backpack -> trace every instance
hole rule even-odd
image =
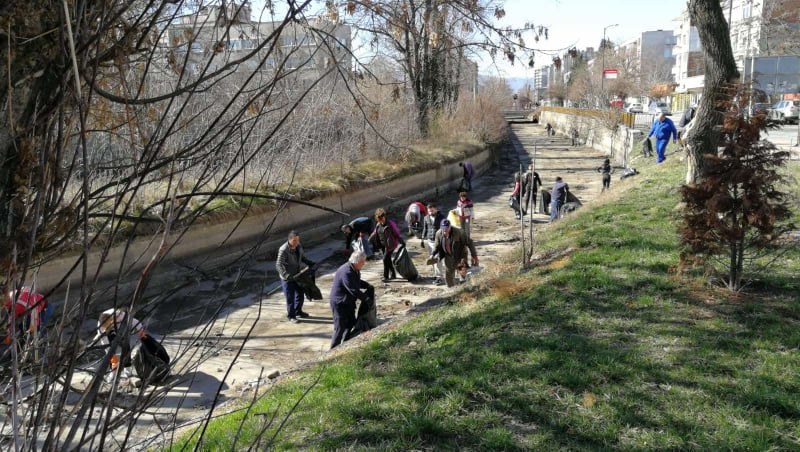
[[[157,341],[148,335],[141,338],[141,344],[133,358],[133,364],[137,374],[145,383],[157,385],[165,381],[170,372],[170,358],[164,347]]]

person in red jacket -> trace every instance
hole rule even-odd
[[[52,312],[52,308],[42,294],[33,291],[28,287],[24,287],[18,292],[12,291],[6,296],[5,306],[7,314],[9,318],[7,334],[2,343],[9,344],[12,338],[12,326],[18,337],[26,331],[34,333],[44,334],[47,320]]]

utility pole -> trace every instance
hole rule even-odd
[[[601,49],[602,53],[601,62],[601,96],[603,96],[603,103],[605,104],[605,94],[604,90],[605,66],[605,57],[606,51],[608,47],[606,40],[606,32],[608,28],[614,27],[620,24],[612,24],[604,27],[603,32],[603,39],[601,42]],[[603,107],[606,107],[604,104]]]

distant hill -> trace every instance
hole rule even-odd
[[[511,78],[506,79],[513,92],[519,92],[527,84],[533,84],[533,79],[526,77],[517,77]]]

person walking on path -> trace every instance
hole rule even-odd
[[[359,273],[366,263],[366,254],[357,251],[352,253],[347,263],[339,267],[335,273],[330,294],[330,305],[332,313],[334,327],[330,345],[331,350],[349,338],[351,332],[356,322],[356,299],[364,303],[374,303],[374,287],[362,279]]]
[[[536,203],[536,194],[539,188],[542,184],[539,174],[534,171],[534,166],[531,162],[528,167],[528,171],[524,175],[522,179],[522,191],[523,195],[522,212],[523,215],[527,213],[527,209],[535,209]]]
[[[445,272],[445,280],[448,288],[455,286],[455,274],[458,265],[462,259],[466,260],[468,255],[467,252],[471,253],[472,259],[472,265],[478,265],[478,259],[476,250],[472,240],[464,235],[462,231],[457,228],[451,226],[449,220],[443,220],[435,236],[435,251],[430,257],[431,260],[435,259],[444,260]]]
[[[677,130],[673,122],[662,112],[659,116],[657,121],[653,123],[650,131],[645,140],[648,140],[651,136],[655,135],[656,141],[656,145],[657,163],[662,163],[665,159],[665,150],[672,136],[673,143],[677,143]]]
[[[515,173],[515,183],[513,191],[511,196],[512,200],[512,207],[515,211],[515,218],[520,220],[522,214],[521,199],[521,192],[522,188],[521,183],[521,179],[519,173]]]
[[[423,222],[422,238],[420,244],[422,247],[426,247],[429,255],[435,254],[435,240],[436,232],[440,229],[441,223],[445,217],[440,213],[435,205],[429,203],[428,208],[428,213]],[[443,283],[442,279],[444,272],[444,263],[440,260],[435,262],[431,266],[433,270],[434,284],[439,285]]]
[[[301,243],[299,234],[295,231],[291,231],[288,236],[288,241],[279,248],[276,264],[276,268],[278,272],[287,305],[287,319],[293,323],[298,323],[298,317],[303,318],[310,317],[307,313],[302,310],[304,302],[304,294],[302,289],[299,284],[295,281],[295,277],[301,272],[303,263],[310,268],[315,267],[315,263],[305,257]]]
[[[463,168],[463,173],[462,182],[459,191],[472,191],[472,180],[475,174],[474,166],[468,161],[466,162],[460,162],[459,166]]]
[[[602,174],[602,187],[601,192],[607,190],[605,189],[610,189],[611,175],[614,171],[614,170],[610,163],[610,159],[606,158],[604,161],[603,165],[597,168],[596,171]]]
[[[459,192],[459,198],[457,202],[457,211],[460,222],[461,229],[468,238],[471,238],[471,224],[474,217],[474,204],[467,196],[467,192]]]
[[[551,222],[557,220],[560,215],[560,210],[566,201],[568,196],[569,187],[559,175],[550,193],[551,197],[550,212]]]
[[[395,270],[392,261],[392,256],[395,249],[398,245],[406,246],[400,235],[399,229],[393,220],[388,220],[385,209],[379,208],[375,212],[375,218],[377,223],[376,227],[371,236],[376,238],[379,245],[383,251],[383,282],[397,278]]]

